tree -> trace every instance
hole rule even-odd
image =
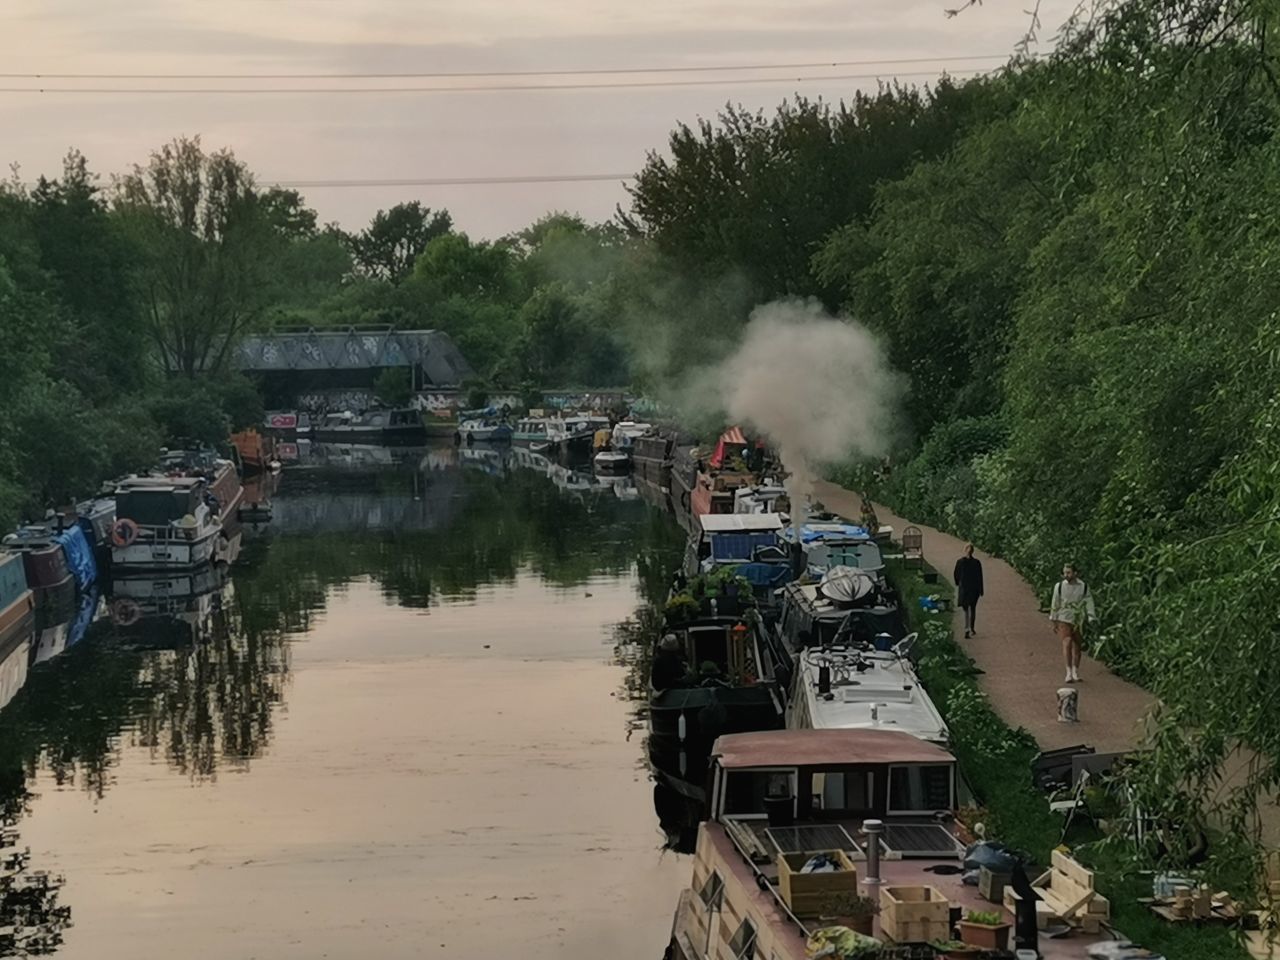
[[[379,210],[368,227],[350,238],[352,254],[357,266],[368,276],[398,284],[410,275],[418,258],[433,239],[449,234],[452,229],[452,219],[447,210],[434,211],[415,201],[397,205],[386,211]]]
[[[406,367],[390,367],[381,371],[375,380],[374,391],[380,401],[386,406],[393,408],[405,407],[409,402],[412,396],[412,382],[410,370]]]
[[[154,153],[147,167],[136,166],[121,182],[116,206],[143,253],[138,276],[146,302],[151,334],[164,369],[190,376],[224,369],[236,340],[256,325],[271,302],[277,264],[285,242],[254,187],[250,171],[227,150],[206,154],[198,139],[177,139]]]

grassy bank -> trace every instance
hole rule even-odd
[[[1027,853],[1038,863],[1048,863],[1050,851],[1060,843],[1064,821],[1050,811],[1047,799],[1035,786],[1031,768],[1039,748],[1028,731],[1011,728],[994,710],[980,687],[981,671],[954,638],[950,613],[928,613],[920,604],[921,598],[936,596],[952,601],[954,592],[943,576],[928,584],[925,576],[937,576],[930,567],[913,568],[898,560],[888,560],[886,573],[900,591],[911,629],[920,632],[918,674],[950,728],[951,746],[978,805],[964,819],[986,824],[987,836]],[[1095,869],[1099,890],[1111,900],[1113,925],[1127,937],[1173,960],[1246,960],[1248,954],[1236,944],[1227,928],[1176,926],[1154,917],[1136,899],[1151,894],[1150,877],[1132,872],[1096,843],[1101,837],[1087,825],[1073,830],[1066,840],[1077,857]]]

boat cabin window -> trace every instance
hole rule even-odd
[[[757,934],[754,926],[749,919],[744,917],[729,944],[730,950],[735,960],[751,960],[755,955],[755,949]]]
[[[900,813],[931,813],[936,811],[952,809],[954,795],[953,766],[949,764],[890,765],[887,812],[891,814]]]
[[[190,487],[173,490],[162,489],[129,491],[117,494],[116,511],[118,517],[130,519],[142,526],[165,526],[193,512],[199,504]]]
[[[723,899],[724,883],[722,878],[718,872],[713,870],[709,875],[699,891],[699,897],[709,910],[716,910],[720,909]]]
[[[729,661],[729,632],[722,626],[691,628],[688,632],[689,649],[691,665],[696,669],[700,669],[703,664],[710,661],[723,671],[728,669]]]
[[[764,800],[768,797],[796,796],[796,775],[794,770],[744,770],[727,772],[724,783],[723,813],[728,816],[751,817],[764,817],[766,813]]]
[[[873,776],[870,770],[851,770],[843,772],[826,772],[813,774],[813,792],[816,807],[827,813],[836,812],[852,815],[870,814],[874,810],[873,795]]]

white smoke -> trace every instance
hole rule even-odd
[[[785,483],[795,523],[802,522],[820,468],[854,457],[882,457],[888,453],[897,427],[904,380],[892,370],[879,341],[866,329],[852,320],[828,316],[817,302],[785,301],[756,307],[736,349],[714,371],[713,379],[722,407],[732,421],[767,439],[776,450],[789,475]]]

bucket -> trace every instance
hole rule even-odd
[[[764,798],[763,802],[768,821],[769,827],[786,827],[794,825],[794,797],[789,796],[768,796]]]

